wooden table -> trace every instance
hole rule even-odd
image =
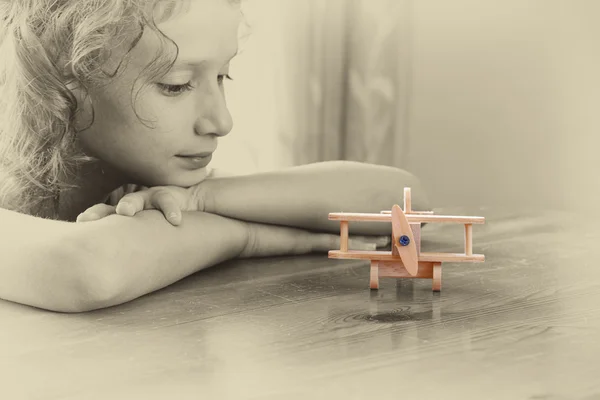
[[[399,281],[382,278],[380,291],[369,291],[369,261],[331,260],[326,255],[231,262],[197,274],[159,292],[118,307],[85,314],[61,314],[45,312],[6,302],[0,302],[0,398],[5,399],[354,399],[462,399],[600,399],[600,268],[599,261],[600,233],[595,223],[566,214],[550,212],[503,212],[483,208],[479,210],[444,209],[435,213],[486,216],[486,225],[473,227],[474,252],[486,254],[485,264],[444,264],[442,293],[432,293],[430,281]],[[435,224],[423,228],[423,250],[463,251],[463,226]]]

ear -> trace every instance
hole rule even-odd
[[[61,74],[62,79],[67,88],[75,95],[79,97],[80,93],[78,92],[82,86],[78,80],[73,73],[71,68],[71,64],[65,60],[61,60],[59,67]]]
[[[61,53],[57,65],[57,69],[59,70],[61,78],[66,87],[77,97],[78,101],[84,97],[85,97],[83,86],[79,81],[73,72],[72,65],[69,59],[65,53]]]
[[[77,130],[89,127],[93,117],[92,100],[88,91],[80,81],[71,74],[63,74],[64,84],[76,99],[77,109],[75,116],[75,127]]]
[[[77,131],[89,128],[94,119],[93,110],[93,96],[86,84],[79,79],[73,71],[73,68],[70,55],[63,52],[61,52],[57,63],[57,67],[60,72],[62,82],[74,97],[76,101],[77,109],[75,115],[74,126]]]

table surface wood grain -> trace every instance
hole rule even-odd
[[[501,399],[600,399],[600,280],[599,263],[600,231],[594,222],[570,213],[483,209],[443,209],[438,213],[486,216],[486,224],[473,226],[473,252],[486,254],[485,263],[443,263],[442,293],[432,293],[430,280],[399,280],[382,277],[380,291],[369,290],[369,261],[328,259],[326,254],[232,261],[196,274],[158,292],[117,307],[84,314],[64,314],[47,312],[0,300],[0,398],[5,399],[281,399]],[[463,252],[464,228],[456,224],[436,224],[423,227],[423,251]]]

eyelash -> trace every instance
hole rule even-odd
[[[224,75],[219,75],[218,78],[219,83],[222,83],[224,79],[233,80],[229,74],[222,74]]]
[[[187,82],[186,84],[181,85],[177,85],[158,83],[159,88],[169,95],[174,96],[179,95],[190,90],[194,88],[191,84],[191,82]],[[224,79],[233,80],[229,74],[218,75],[218,81],[221,85]]]

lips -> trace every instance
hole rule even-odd
[[[185,157],[196,158],[200,158],[207,157],[212,155],[212,152],[202,152],[204,153],[186,154],[176,155],[179,157]]]
[[[206,167],[210,162],[212,158],[212,152],[202,152],[204,153],[187,154],[177,155],[176,157],[180,160],[186,169],[198,169]]]

